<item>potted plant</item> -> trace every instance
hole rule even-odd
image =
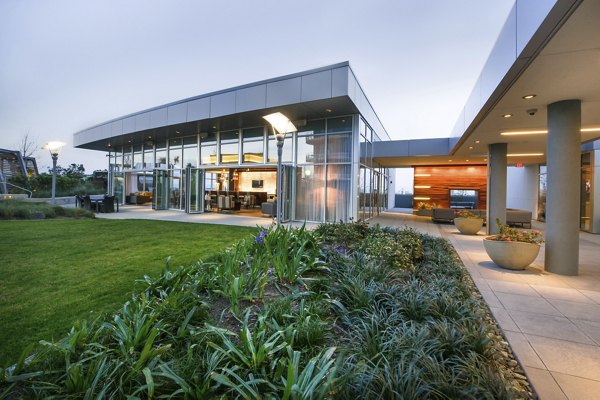
[[[437,207],[437,203],[429,203],[421,201],[417,203],[417,215],[420,216],[431,216],[432,214],[432,209]]]
[[[485,250],[494,263],[501,267],[514,270],[523,270],[534,261],[539,252],[543,238],[540,231],[535,230],[527,231],[509,227],[508,225],[502,224],[497,219],[496,221],[500,230],[498,234],[487,237],[483,241]]]
[[[483,218],[479,215],[466,210],[461,210],[463,211],[458,212],[456,217],[454,219],[454,224],[460,233],[467,235],[476,235],[483,226]]]

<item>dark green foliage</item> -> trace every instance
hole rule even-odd
[[[67,337],[55,343],[43,343],[26,363],[21,361],[5,379],[4,387],[14,382],[26,397],[139,397],[310,399],[330,398],[351,399],[398,399],[417,398],[440,399],[504,399],[530,396],[527,386],[518,376],[487,309],[474,290],[472,284],[449,243],[408,230],[370,228],[363,222],[348,224],[321,225],[315,232],[279,227],[258,232],[254,238],[240,241],[224,252],[186,267],[169,268],[158,278],[145,277],[145,292],[135,296],[110,318],[76,324]]]
[[[43,213],[45,219],[60,218],[64,217],[69,218],[94,218],[94,213],[78,208],[66,208],[59,206],[53,206],[46,203],[19,201],[15,200],[5,200],[0,202],[0,219],[32,219],[34,213]]]

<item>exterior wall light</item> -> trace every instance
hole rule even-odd
[[[56,198],[55,194],[56,190],[56,170],[58,157],[61,150],[65,144],[64,142],[56,141],[51,141],[46,144],[42,147],[49,151],[51,155],[53,163],[52,174],[52,191],[51,189],[52,197],[52,204],[55,205],[56,203]]]

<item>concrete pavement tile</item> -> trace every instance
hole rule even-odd
[[[480,289],[479,291],[489,307],[503,308],[503,306],[500,302],[492,290],[482,290]]]
[[[567,317],[570,318],[583,320],[600,322],[600,305],[596,304],[591,304],[579,303],[561,300],[549,299],[548,301],[562,313]]]
[[[569,400],[567,398],[551,374],[546,369],[528,368],[526,366],[525,370],[528,377],[535,390],[539,396],[540,399],[545,400]]]
[[[493,315],[501,329],[505,332],[509,331],[520,332],[518,327],[505,309],[497,307],[489,307]]]
[[[567,318],[561,316],[557,316],[510,310],[507,312],[522,332],[535,335],[558,339],[567,340],[587,344],[596,344],[586,334]]]
[[[561,312],[554,307],[546,300],[540,297],[525,296],[521,295],[505,293],[495,293],[500,301],[507,310],[512,310],[544,314],[551,315],[562,316]]]
[[[593,345],[582,344],[569,341],[548,338],[529,334],[524,334],[529,342],[549,371],[562,373],[589,379],[600,380],[600,347]]]
[[[488,279],[487,282],[491,289],[495,292],[510,293],[529,296],[540,297],[539,293],[532,288],[528,284],[517,282],[511,282]]]
[[[516,355],[520,362],[525,367],[531,367],[543,369],[547,369],[543,363],[535,352],[526,338],[522,333],[510,331],[503,331],[513,351]]]
[[[472,274],[472,279],[479,290],[491,290],[486,280],[478,276],[473,276]]]
[[[600,396],[600,381],[592,380],[569,375],[553,372],[552,375],[558,384],[569,399],[586,400],[597,400]]]
[[[561,300],[584,303],[593,303],[593,301],[584,295],[576,289],[570,288],[563,288],[550,286],[538,285],[531,285],[533,289],[537,291],[541,296],[547,299],[554,299]]]
[[[581,293],[595,302],[595,303],[600,304],[600,293],[599,291],[587,290],[580,290]]]
[[[588,321],[575,319],[571,319],[572,322],[598,345],[600,345],[600,322],[592,321]]]

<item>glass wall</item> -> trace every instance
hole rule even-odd
[[[239,134],[238,130],[231,131],[221,132],[220,137],[220,164],[238,164],[239,160],[239,154],[238,156],[239,146]]]
[[[242,162],[245,164],[253,164],[251,163],[262,164],[265,162],[264,157],[264,139],[265,131],[263,127],[257,127],[259,128],[242,129],[242,150],[243,158]]]
[[[211,133],[202,138],[201,136],[200,149],[201,165],[216,165],[217,161],[217,138],[215,133]]]
[[[388,193],[389,173],[388,169],[382,167],[373,161],[372,141],[380,141],[379,137],[361,117],[359,123],[359,148],[360,156],[359,179],[359,207],[358,214],[359,218],[364,219],[370,218],[387,209],[388,205]]]
[[[184,168],[189,168],[189,167],[193,168],[198,167],[198,140],[197,136],[183,137],[183,164],[182,164]]]

